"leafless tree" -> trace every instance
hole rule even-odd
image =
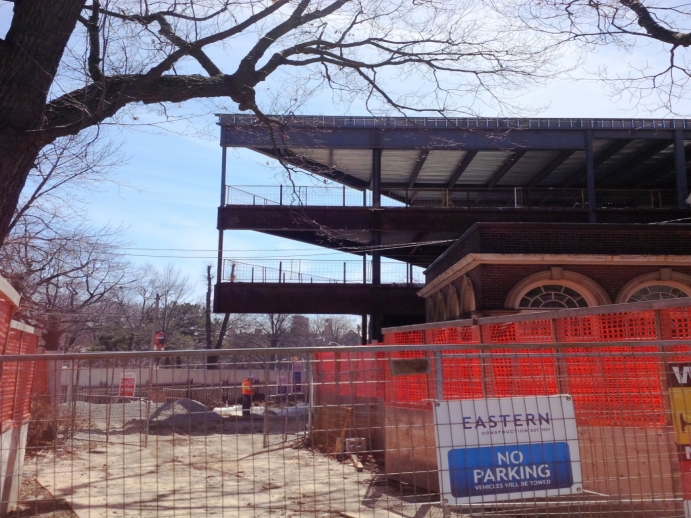
[[[0,0],[14,5],[10,29],[0,44],[0,244],[6,237],[22,188],[40,150],[58,138],[73,135],[106,121],[131,121],[139,117],[126,107],[153,106],[164,117],[174,105],[192,99],[230,99],[235,107],[263,116],[262,107],[291,111],[308,97],[330,87],[345,109],[357,99],[374,113],[393,109],[401,112],[428,111],[473,113],[485,103],[499,103],[503,92],[520,89],[551,74],[554,47],[540,35],[523,29],[497,11],[490,18],[483,8],[496,0],[162,0],[141,2],[133,0],[51,0]]]
[[[662,108],[671,113],[678,113],[679,101],[686,100],[691,86],[691,62],[688,48],[691,43],[691,3],[683,1],[674,3],[657,0],[520,0],[514,3],[502,6],[504,16],[515,16],[528,27],[555,39],[555,44],[577,44],[582,49],[590,50],[602,46],[622,51],[622,60],[607,67],[601,67],[596,76],[597,80],[607,82],[615,95],[627,94],[643,109],[654,110]]]
[[[43,221],[44,226],[54,227],[58,224],[75,223],[86,219],[86,203],[82,197],[100,189],[107,183],[123,184],[117,181],[114,174],[117,167],[126,163],[118,148],[102,135],[97,126],[85,130],[79,134],[56,139],[41,150],[32,167],[9,226],[9,235],[21,220],[30,219],[34,223]]]
[[[118,290],[109,305],[100,326],[94,333],[93,341],[95,346],[108,350],[146,350],[150,348],[153,331],[164,331],[166,335],[166,349],[178,350],[204,347],[205,321],[205,309],[202,303],[191,302],[194,296],[195,286],[180,270],[172,265],[168,265],[159,270],[151,265],[145,265],[138,268],[130,267],[129,274],[133,280]],[[159,298],[158,322],[154,323],[154,310],[157,294]]]
[[[313,335],[323,338],[326,343],[331,342],[342,344],[344,337],[350,332],[357,332],[357,325],[353,318],[345,315],[315,315],[310,318],[310,329]]]
[[[23,298],[18,317],[42,329],[46,350],[57,350],[61,347],[72,348],[83,334],[89,332],[99,320],[102,312],[118,287],[129,282],[126,263],[119,254],[118,233],[106,228],[95,230],[83,225],[59,231],[28,219],[20,219],[14,231],[0,251],[0,272],[18,291]]]
[[[19,316],[43,329],[46,348],[52,349],[80,347],[90,332],[96,328],[111,302],[117,299],[116,290],[131,282],[128,265],[120,255],[120,230],[109,226],[98,228],[89,224],[85,205],[80,198],[81,194],[97,188],[105,181],[112,181],[112,170],[123,158],[94,128],[77,135],[57,139],[39,153],[10,225],[10,233],[0,251],[0,271],[23,296]]]
[[[272,348],[279,347],[289,332],[290,328],[291,315],[276,313],[271,313],[267,314],[262,314],[254,315],[252,322],[258,333],[255,333],[261,345],[256,345]]]

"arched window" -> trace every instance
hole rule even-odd
[[[664,300],[669,299],[684,298],[689,296],[685,292],[676,287],[664,284],[652,284],[639,289],[630,296],[627,302],[640,302]]]
[[[534,288],[527,292],[522,298],[519,303],[519,308],[543,308],[558,309],[588,307],[588,304],[585,298],[575,290],[564,285],[552,284],[546,284]]]
[[[623,286],[616,299],[616,303],[628,303],[652,301],[690,297],[691,295],[691,276],[675,271],[670,268],[661,268],[657,271],[649,272],[633,279]]]
[[[549,270],[536,273],[529,276],[520,281],[511,289],[506,298],[505,305],[507,309],[523,310],[528,309],[556,309],[590,307],[611,304],[611,300],[603,288],[595,281],[581,274],[556,267]]]

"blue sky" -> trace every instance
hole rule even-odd
[[[120,128],[112,133],[112,139],[122,145],[121,150],[129,162],[117,170],[118,181],[136,187],[132,189],[116,185],[104,185],[101,191],[89,196],[89,212],[93,224],[124,225],[123,240],[130,244],[125,252],[134,264],[150,263],[160,268],[172,262],[201,287],[204,264],[214,261],[218,233],[215,228],[217,207],[219,202],[221,150],[218,144],[218,130],[212,110],[205,103],[189,102],[182,109],[194,115],[197,128],[207,128],[206,132],[191,131],[179,123],[164,129],[142,127]],[[525,93],[520,102],[528,108],[537,109],[531,116],[586,118],[620,118],[664,116],[662,112],[652,113],[638,111],[626,98],[614,99],[598,81],[564,79]],[[225,240],[226,257],[312,257],[320,259],[343,259],[346,254],[330,253],[323,249],[253,232],[227,232]],[[267,158],[246,150],[229,150],[228,183],[234,185],[278,185],[277,169],[266,165]],[[589,56],[584,66],[591,71],[607,64],[613,72],[628,70],[626,59],[642,61],[661,59],[657,48],[653,46],[641,50],[637,55],[627,56],[611,46]],[[301,114],[341,114],[326,91],[301,108]],[[11,5],[0,1],[0,37],[4,36],[11,19]],[[686,101],[676,107],[683,113],[691,112]],[[366,114],[357,105],[350,109],[350,114]],[[237,111],[229,100],[228,112]],[[484,112],[483,116],[496,116],[496,113]],[[153,116],[144,114],[143,121]]]

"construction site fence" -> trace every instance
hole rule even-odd
[[[45,361],[29,361],[22,362],[0,363],[0,433],[5,433],[8,429],[29,420],[31,398],[34,393],[47,393],[47,375]],[[38,353],[39,335],[32,332],[27,332],[13,322],[8,328],[6,339],[4,343],[4,355],[34,355]]]
[[[588,412],[583,418],[592,424],[654,426],[666,423],[663,413],[667,372],[664,363],[682,363],[691,361],[688,348],[691,343],[691,308],[688,301],[681,299],[648,303],[630,304],[489,318],[384,330],[384,343],[388,345],[433,344],[465,345],[464,356],[445,359],[440,365],[442,375],[438,376],[441,392],[413,378],[408,380],[392,398],[398,404],[418,406],[431,399],[458,399],[565,393],[572,394],[576,407]],[[521,344],[545,344],[539,349],[521,348]],[[598,344],[595,349],[578,345],[584,343]],[[490,350],[472,350],[476,346],[489,346]],[[404,353],[401,358],[410,357],[410,353]]]
[[[19,517],[52,513],[57,516],[412,516],[684,516],[691,485],[689,464],[691,397],[684,387],[691,384],[691,309],[678,300],[594,309],[507,316],[385,330],[385,343],[366,346],[145,352],[8,355],[0,357],[2,369],[45,361],[48,391],[32,398],[20,497],[13,507]],[[183,357],[181,369],[195,370],[187,386],[165,387],[156,381],[160,363],[171,357]],[[90,370],[107,370],[118,385],[84,384]],[[76,368],[83,373],[67,394],[49,380],[75,379]],[[241,383],[249,376],[253,393],[244,415]],[[209,356],[223,360],[208,366],[209,376],[196,377]],[[276,378],[248,375],[248,365],[253,373],[276,371]],[[441,415],[439,408],[458,409]],[[486,456],[498,454],[499,464]],[[564,440],[553,438],[559,430]]]

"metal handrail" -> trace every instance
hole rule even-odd
[[[353,116],[269,115],[268,119],[287,126],[298,127],[302,126],[315,127],[418,127],[449,128],[506,129],[571,129],[575,130],[592,129],[685,129],[691,126],[691,119],[651,119],[639,118],[635,119],[617,118],[515,118],[451,117],[387,117]],[[255,116],[244,114],[216,114],[219,118],[219,124],[227,126],[266,125],[265,119],[261,120]]]
[[[17,355],[0,355],[0,363],[26,361],[62,361],[112,359],[154,359],[175,356],[204,358],[210,356],[222,357],[255,355],[268,356],[294,356],[328,352],[367,353],[390,352],[425,351],[433,352],[496,349],[512,350],[537,349],[624,347],[632,350],[617,352],[617,356],[626,356],[637,357],[642,355],[656,357],[663,355],[678,356],[679,351],[634,351],[634,349],[662,346],[673,347],[690,345],[688,340],[647,340],[644,341],[570,342],[508,343],[436,344],[396,345],[336,346],[255,348],[179,350],[155,351],[84,352],[74,353],[56,353]],[[513,358],[522,353],[512,353],[493,352],[490,356],[494,358],[503,357]],[[593,356],[586,353],[576,353],[568,352],[569,356]],[[539,354],[531,353],[524,356],[531,358],[541,357]],[[550,352],[548,356],[552,357],[556,353]],[[478,355],[483,353],[473,353]]]
[[[251,262],[241,261],[230,258],[223,258],[222,282],[277,283],[300,283],[367,284],[372,282],[372,261],[363,260],[357,261],[317,260],[306,259],[266,260],[258,259]],[[423,268],[406,263],[390,261],[382,261],[380,266],[382,282],[386,284],[401,284],[421,286],[424,282]]]
[[[580,188],[521,187],[500,187],[496,188],[474,187],[441,188],[437,187],[388,187],[382,193],[382,206],[397,207],[461,208],[496,207],[521,209],[542,208],[555,208],[575,210],[588,210],[588,190]],[[275,206],[373,206],[372,191],[354,189],[344,185],[324,186],[285,186],[281,185],[267,186],[234,186],[226,185],[226,206],[268,205]],[[677,194],[674,189],[596,189],[597,209],[652,209],[677,208]]]

